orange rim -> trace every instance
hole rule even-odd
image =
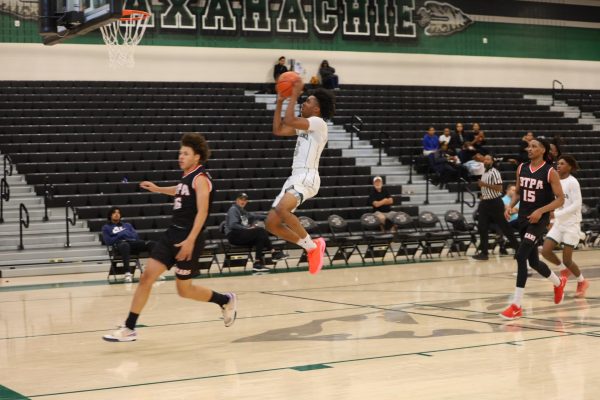
[[[146,19],[150,17],[150,13],[140,10],[134,10],[124,9],[122,15],[124,16],[119,20],[125,22],[137,21]]]

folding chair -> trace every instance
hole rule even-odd
[[[412,217],[406,213],[401,211],[394,214],[392,220],[396,229],[396,235],[394,241],[401,245],[395,253],[396,258],[398,256],[404,255],[407,261],[414,260],[419,249],[424,249],[423,240],[425,239],[425,235],[418,231],[416,224]]]
[[[420,231],[425,234],[424,247],[426,257],[432,258],[434,253],[441,257],[442,252],[447,245],[451,236],[450,232],[445,231],[438,217],[430,211],[424,211],[419,214],[418,218]]]
[[[336,253],[334,255],[331,259],[332,262],[336,260],[343,260],[348,265],[350,265],[348,261],[353,254],[358,254],[363,264],[365,263],[363,254],[361,252],[358,246],[363,240],[363,236],[354,235],[351,231],[346,221],[340,216],[335,214],[328,217],[328,221],[329,227],[332,235],[331,240],[333,246],[337,247]]]
[[[245,273],[246,271],[248,261],[253,262],[252,251],[252,247],[246,246],[239,246],[231,244],[225,237],[225,220],[219,224],[219,231],[222,235],[221,240],[222,247],[224,254],[224,259],[222,267],[220,269],[221,274],[226,267],[231,274],[231,267],[243,267]]]
[[[100,234],[100,239],[102,244],[106,245],[108,254],[110,261],[110,268],[107,277],[108,283],[115,283],[119,280],[117,276],[124,276],[128,272],[125,268],[122,257],[116,249],[111,245],[107,245],[103,242],[102,234]],[[140,277],[143,272],[143,268],[139,259],[143,257],[148,257],[149,254],[146,252],[142,252],[139,254],[130,254],[130,263],[133,263],[135,267],[133,273],[133,278],[135,278],[135,271],[138,270],[140,271]]]
[[[381,232],[381,225],[379,219],[372,213],[366,213],[361,216],[361,226],[363,230],[363,236],[366,241],[367,247],[365,253],[365,257],[370,257],[375,263],[375,258],[381,258],[382,263],[383,262],[387,254],[391,249],[391,244],[394,238],[394,235],[389,233]],[[394,252],[391,252],[395,262],[396,258]]]
[[[448,210],[445,214],[444,218],[447,229],[451,234],[451,241],[450,248],[452,252],[456,252],[459,256],[462,251],[465,255],[472,244],[475,248],[477,245],[477,239],[476,234],[477,232],[475,224],[467,222],[465,216],[456,210]]]

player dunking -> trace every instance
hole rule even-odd
[[[202,251],[203,243],[202,232],[209,213],[213,190],[212,179],[202,164],[208,160],[211,151],[203,135],[193,133],[183,135],[179,152],[179,165],[184,173],[178,186],[166,187],[158,187],[153,183],[145,181],[140,184],[141,187],[152,192],[174,196],[172,223],[160,240],[154,247],[133,298],[128,316],[124,326],[110,334],[104,335],[103,340],[117,342],[133,341],[137,339],[136,326],[137,320],[147,301],[154,283],[161,274],[175,265],[176,286],[179,296],[203,302],[211,302],[221,307],[225,326],[232,326],[236,317],[236,295],[232,293],[221,294],[204,287],[192,284],[191,278],[199,272],[198,259]]]
[[[550,147],[547,142],[535,139],[530,141],[527,150],[530,162],[521,164],[517,170],[516,178],[517,188],[516,193],[505,213],[505,218],[510,219],[509,211],[520,201],[518,216],[519,231],[521,238],[521,243],[517,251],[516,256],[518,267],[515,291],[512,304],[499,315],[507,320],[513,320],[522,316],[521,302],[527,278],[527,260],[533,269],[552,282],[554,286],[554,300],[557,305],[563,300],[566,277],[559,278],[544,262],[540,261],[537,247],[537,243],[542,237],[549,222],[549,213],[564,204],[564,197],[558,174],[552,167],[548,157]]]
[[[580,226],[582,218],[581,212],[582,204],[582,197],[579,183],[576,178],[571,175],[572,172],[576,172],[578,168],[576,160],[571,156],[566,155],[559,157],[557,164],[557,171],[560,178],[560,182],[564,193],[565,201],[563,207],[559,208],[554,211],[555,221],[552,227],[548,233],[544,242],[542,254],[546,259],[556,265],[559,265],[561,276],[568,278],[571,272],[577,279],[577,286],[575,297],[584,297],[589,284],[584,278],[579,268],[572,259],[573,249],[579,244],[580,238]],[[562,262],[553,252],[556,244],[563,244],[563,258]]]
[[[325,242],[321,237],[313,241],[301,224],[299,220],[293,213],[298,206],[308,199],[316,195],[320,186],[320,178],[318,170],[320,156],[328,140],[328,129],[325,119],[329,119],[334,115],[335,103],[333,95],[324,89],[316,89],[303,104],[301,110],[301,117],[295,117],[294,112],[297,99],[303,89],[302,83],[298,82],[294,87],[282,122],[281,114],[284,97],[278,95],[273,121],[273,134],[277,136],[298,136],[292,166],[292,174],[286,181],[280,193],[274,201],[266,220],[266,227],[269,232],[287,241],[299,245],[307,251],[310,274],[317,274],[323,266],[323,256],[325,249]]]

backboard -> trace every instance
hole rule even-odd
[[[39,8],[40,34],[45,45],[53,45],[73,37],[83,35],[104,25],[120,18],[122,13],[122,0],[39,0]]]

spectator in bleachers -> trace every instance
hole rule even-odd
[[[438,139],[440,146],[443,144],[449,145],[451,138],[451,133],[449,128],[447,127],[445,127],[443,131],[443,133]]]
[[[264,252],[273,250],[268,232],[262,227],[256,225],[256,221],[265,221],[266,215],[247,212],[245,208],[248,203],[248,196],[245,192],[237,195],[235,203],[231,206],[226,215],[225,232],[227,238],[230,243],[234,245],[255,247],[256,256],[253,267],[253,272],[258,273],[267,273],[271,270],[265,267]],[[272,257],[275,261],[285,258],[285,254],[280,251],[278,252],[273,252]]]
[[[482,133],[479,123],[476,122],[472,124],[472,130],[465,135],[465,141],[467,145],[468,145],[473,142],[474,139]]]
[[[426,156],[435,152],[439,149],[439,139],[435,131],[435,127],[429,127],[427,132],[423,138],[423,155]]]
[[[507,188],[506,193],[502,199],[505,206],[509,213],[510,217],[508,221],[509,225],[514,229],[518,229],[518,211],[520,202],[517,202],[515,206],[512,209],[508,210],[508,207],[510,204],[516,193],[516,184],[510,184]]]
[[[506,237],[509,241],[511,247],[516,251],[518,244],[513,230],[509,225],[504,216],[505,208],[502,199],[502,179],[499,171],[493,165],[494,161],[491,155],[487,154],[484,158],[485,171],[477,185],[481,188],[481,201],[479,206],[478,229],[480,236],[480,241],[479,254],[472,256],[476,260],[488,260],[488,244],[490,223],[495,223]]]
[[[457,181],[462,171],[460,159],[456,156],[449,153],[447,143],[441,143],[440,148],[435,152],[428,155],[429,160],[429,164],[433,171],[435,171],[439,179],[440,188],[442,188],[446,185],[451,182]]]
[[[280,75],[288,71],[288,69],[285,64],[286,60],[287,59],[283,56],[282,56],[278,59],[278,63],[274,66],[273,76],[276,83]]]
[[[483,162],[484,160],[484,156],[488,154],[487,150],[482,145],[484,138],[483,132],[481,132],[469,143],[465,142],[464,148],[460,151],[459,156],[462,163],[467,169],[470,176],[481,176],[485,169]]]
[[[535,139],[533,132],[529,131],[522,137],[522,138],[519,144],[519,152],[518,161],[521,163],[528,162],[529,160],[527,149],[531,140]]]
[[[373,186],[370,191],[369,195],[368,202],[373,208],[373,212],[380,222],[382,231],[385,230],[386,218],[391,211],[391,207],[394,202],[392,197],[386,188],[383,187],[383,181],[380,175],[373,178]]]
[[[336,90],[339,89],[339,77],[335,74],[336,70],[330,66],[327,60],[323,60],[320,66],[319,70],[319,74],[321,78],[321,82],[322,86],[326,89],[332,89]]]
[[[557,168],[557,163],[560,158],[562,153],[561,153],[559,145],[560,141],[560,140],[555,137],[551,143],[550,144],[550,158],[553,165],[556,170]]]
[[[140,240],[138,233],[130,223],[120,221],[122,217],[119,207],[111,207],[106,218],[110,221],[102,227],[102,235],[104,244],[111,246],[122,257],[125,270],[127,271],[125,275],[125,282],[132,282],[135,265],[131,266],[130,261],[131,254],[139,255],[142,252],[150,252],[153,246],[153,242]]]
[[[464,142],[464,131],[463,124],[459,122],[456,124],[455,131],[452,135],[448,147],[449,151],[455,153],[453,154],[457,154],[463,148]]]

